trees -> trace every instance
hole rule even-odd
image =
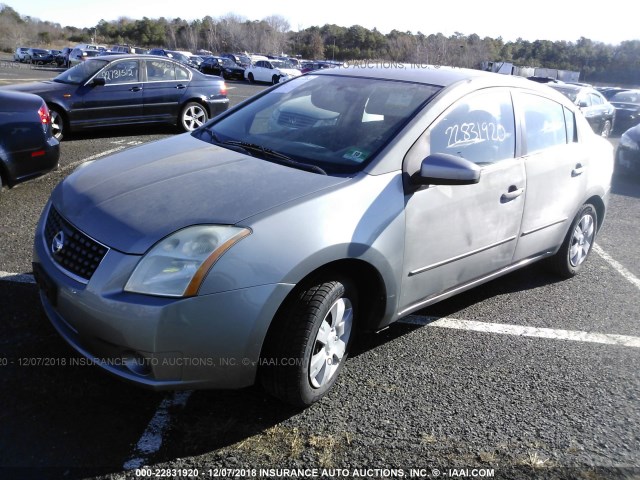
[[[101,20],[96,27],[81,29],[70,26],[65,27],[30,17],[23,17],[11,7],[0,4],[0,49],[11,52],[17,46],[32,44],[57,46],[85,42],[96,36],[105,44],[127,43],[145,47],[164,47],[193,51],[202,48],[216,53],[246,51],[277,55],[287,53],[311,59],[358,60],[364,59],[457,66],[476,68],[484,61],[503,61],[525,66],[581,71],[583,80],[627,84],[640,84],[640,40],[625,41],[618,45],[607,45],[582,37],[575,42],[540,40],[531,41],[520,38],[512,42],[504,42],[502,38],[481,38],[476,34],[465,35],[459,32],[449,36],[438,33],[416,33],[393,30],[386,34],[356,24],[348,27],[330,24],[292,31],[286,18],[274,14],[261,20],[251,20],[232,14],[215,18],[209,15],[193,21],[163,18],[153,19],[146,17],[136,20],[124,17],[111,21]]]

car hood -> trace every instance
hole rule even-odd
[[[286,74],[292,76],[297,76],[301,74],[301,73],[299,70],[295,69],[284,68],[280,68],[278,69],[281,74]]]
[[[130,149],[80,168],[57,186],[52,195],[52,204],[67,220],[91,237],[109,247],[129,254],[143,254],[159,240],[180,229],[197,224],[236,224],[249,217],[304,196],[346,182],[346,178],[321,175],[276,164],[203,142],[186,133],[178,136]]]

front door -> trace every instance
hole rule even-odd
[[[133,123],[140,120],[143,114],[143,99],[142,84],[140,80],[140,74],[139,61],[134,59],[129,59],[114,62],[109,65],[95,77],[104,79],[106,85],[96,85],[91,82],[81,88],[82,108],[76,111],[74,121],[76,125],[85,127],[103,125],[115,125]]]
[[[405,253],[402,287],[399,311],[408,312],[455,287],[499,270],[511,263],[516,246],[524,205],[525,171],[522,159],[515,157],[515,127],[511,97],[508,90],[496,88],[473,93],[456,102],[436,120],[416,143],[407,157],[421,160],[431,153],[446,153],[462,157],[481,166],[480,183],[462,186],[433,185],[406,192],[405,201],[406,224]],[[420,161],[411,166],[406,159],[405,171],[410,175],[417,171]]]

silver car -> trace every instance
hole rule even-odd
[[[220,115],[193,132],[137,147],[82,167],[57,186],[43,212],[35,235],[34,270],[45,311],[60,334],[78,351],[117,376],[154,389],[241,388],[259,381],[271,394],[296,405],[309,405],[321,398],[335,383],[357,331],[379,331],[407,314],[541,259],[562,276],[571,277],[582,269],[605,215],[613,165],[612,145],[595,134],[574,105],[559,93],[526,79],[463,69],[409,68],[346,68],[317,71],[276,86]]]

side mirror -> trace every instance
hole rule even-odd
[[[96,86],[104,86],[106,83],[106,81],[104,77],[95,77],[92,82],[93,85]]]
[[[428,185],[467,185],[479,183],[480,179],[481,170],[479,166],[461,157],[443,153],[435,153],[425,158],[422,162],[420,172],[412,177],[413,184]]]
[[[580,107],[578,108],[583,108],[588,107],[588,105],[586,101],[580,101],[578,105]]]

